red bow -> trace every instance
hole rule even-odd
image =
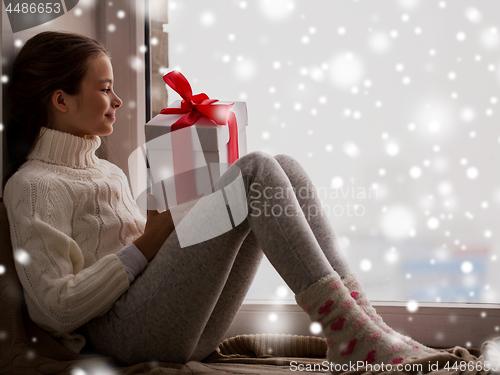
[[[178,71],[173,71],[163,76],[164,82],[168,85],[182,97],[181,108],[165,108],[160,111],[160,114],[186,114],[170,126],[172,131],[191,126],[196,123],[200,116],[206,116],[218,125],[229,125],[228,158],[229,164],[233,163],[239,158],[238,141],[237,142],[238,134],[236,118],[234,114],[230,109],[234,104],[220,105],[211,105],[219,100],[215,99],[211,99],[204,93],[193,95],[191,86],[185,77]]]

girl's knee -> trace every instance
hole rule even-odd
[[[273,159],[273,156],[263,151],[253,151],[244,156],[240,159],[248,159],[256,162],[260,162],[264,160],[268,160]]]
[[[241,157],[237,160],[235,164],[237,164],[240,169],[246,173],[251,173],[255,172],[256,168],[262,167],[271,162],[275,163],[276,162],[273,156],[265,152],[261,151],[253,151]]]
[[[285,165],[283,164],[295,162],[297,161],[292,157],[288,155],[284,154],[279,154],[274,156],[274,158],[278,161],[280,165]]]

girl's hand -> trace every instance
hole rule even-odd
[[[160,213],[155,209],[147,211],[147,220],[145,230],[142,236],[137,239],[134,243],[138,249],[142,252],[148,261],[150,262],[173,231],[174,231],[175,227],[170,210]],[[148,206],[157,207],[154,195],[148,194]]]

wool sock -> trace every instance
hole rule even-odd
[[[386,333],[372,321],[351,296],[338,274],[334,273],[324,277],[295,296],[296,302],[303,310],[309,314],[311,320],[321,322],[327,345],[327,359],[335,364],[358,364],[360,360],[365,364],[398,364],[409,358],[421,358],[427,354],[418,351],[398,338]]]
[[[384,322],[382,318],[377,312],[366,296],[366,295],[360,284],[357,280],[355,274],[353,273],[341,278],[343,283],[349,291],[351,296],[356,300],[356,302],[376,324],[379,327],[384,331],[400,339],[409,345],[420,350],[429,355],[437,353],[440,351],[425,346],[409,337],[401,334],[393,329]]]

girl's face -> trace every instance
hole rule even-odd
[[[115,120],[116,111],[121,105],[123,101],[113,92],[113,71],[111,63],[108,57],[103,55],[90,61],[89,68],[81,86],[80,94],[70,97],[71,105],[68,106],[68,114],[71,120],[68,124],[69,128],[67,131],[74,135],[83,137],[86,135],[97,135],[102,136],[111,134],[113,131],[113,124]]]

